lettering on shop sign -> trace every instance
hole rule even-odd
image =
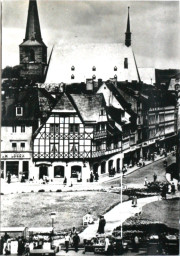
[[[2,158],[23,158],[26,156],[24,154],[18,153],[20,154],[15,154],[7,155],[9,154],[2,155]]]

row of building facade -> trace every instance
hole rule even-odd
[[[42,38],[36,0],[29,0],[29,6],[25,37],[19,48],[21,72],[19,80],[5,80],[2,85],[1,152],[1,176],[6,178],[8,173],[20,179],[23,173],[27,179],[40,179],[47,175],[50,179],[57,179],[66,178],[72,180],[80,176],[80,180],[85,181],[89,180],[91,172],[103,175],[113,169],[117,172],[121,172],[124,165],[132,166],[138,162],[140,158],[147,158],[154,152],[159,153],[160,148],[170,149],[176,144],[177,128],[177,105],[176,87],[179,87],[179,70],[154,71],[153,69],[139,69],[137,65],[136,60],[131,44],[131,37],[129,9],[124,43],[112,44],[96,44],[56,46],[51,52],[47,62],[47,48]]]
[[[146,85],[136,85],[147,89],[136,91],[132,84],[119,84],[113,81],[103,82],[96,92],[87,90],[86,93],[71,93],[64,91],[48,92],[42,85],[22,89],[10,89],[2,96],[2,114],[1,141],[1,169],[4,177],[6,177],[8,172],[20,178],[23,172],[28,179],[40,179],[48,175],[50,179],[59,178],[76,179],[79,172],[83,181],[89,180],[91,171],[100,175],[107,173],[113,169],[117,172],[121,172],[124,165],[131,166],[138,163],[141,158],[147,159],[154,152],[160,153],[160,147],[170,151],[176,143],[177,133],[177,119],[176,96],[167,91],[163,92]],[[13,94],[8,92],[13,90]]]

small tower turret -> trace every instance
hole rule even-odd
[[[130,22],[129,11],[130,7],[128,7],[128,16],[127,23],[127,27],[125,35],[125,44],[127,47],[131,46],[131,37],[130,26]]]

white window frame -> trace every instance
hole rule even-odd
[[[16,107],[16,116],[22,116],[23,114],[23,108],[21,107]],[[18,114],[18,109],[22,109],[21,110],[20,112],[22,113]]]

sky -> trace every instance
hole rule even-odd
[[[171,68],[180,68],[180,28],[179,1],[126,1],[81,1],[41,0],[37,0],[41,30],[43,40],[48,47],[49,54],[53,45],[61,44],[61,45],[69,43],[113,43],[124,42],[127,19],[127,15],[128,5],[130,8],[130,20],[132,36],[132,46],[135,54],[138,67]],[[27,18],[28,4],[29,0],[2,0],[2,67],[19,65],[19,45],[23,40],[25,36],[25,31]]]

